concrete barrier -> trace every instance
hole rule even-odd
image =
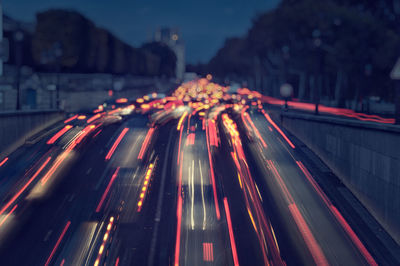
[[[354,194],[391,235],[400,244],[400,127],[392,125],[384,125],[353,120],[339,118],[298,113],[284,112],[277,110],[270,110],[271,117],[288,131],[299,139],[319,156]]]
[[[65,117],[65,113],[60,111],[50,110],[45,111],[26,111],[0,112],[0,158],[3,158],[23,144],[28,139],[52,124],[59,121]]]
[[[172,89],[172,88],[176,88],[177,84],[170,82],[154,82],[154,84],[146,86],[135,88],[126,89],[118,91],[114,91],[112,96],[108,95],[108,90],[79,90],[61,91],[60,94],[61,104],[61,108],[67,112],[78,112],[82,110],[89,110],[97,108],[101,104],[108,100],[116,98],[123,98],[134,99],[145,95],[153,92],[166,93]]]
[[[106,101],[116,98],[125,98],[132,99],[141,97],[146,94],[154,92],[154,88],[144,88],[140,89],[136,89],[119,91],[114,92],[112,96],[108,96],[108,91],[72,91],[66,92],[62,91],[60,95],[62,100],[62,108],[67,112],[73,113],[85,110],[91,110],[95,109]]]

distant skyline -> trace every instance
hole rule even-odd
[[[131,45],[137,47],[150,40],[155,30],[160,27],[172,27],[179,28],[181,36],[186,46],[186,59],[187,63],[207,62],[223,44],[226,38],[245,35],[251,25],[252,19],[258,14],[275,7],[281,0],[204,0],[200,1],[178,0],[97,0],[2,0],[4,13],[16,19],[28,22],[34,22],[36,13],[52,8],[74,9],[90,19],[98,26],[113,32],[117,37]]]

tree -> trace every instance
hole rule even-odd
[[[248,70],[251,66],[251,56],[247,49],[246,39],[242,38],[230,38],[225,41],[225,44],[210,61],[208,65],[208,68],[210,72],[217,76],[225,76],[225,78],[242,78],[247,76],[252,73]]]
[[[380,20],[372,11],[362,11],[353,3],[343,3],[347,1],[284,0],[276,9],[264,13],[255,18],[251,27],[246,37],[240,40],[241,46],[232,41],[227,41],[214,58],[208,63],[211,69],[216,66],[219,70],[215,74],[225,76],[235,72],[254,77],[257,71],[261,71],[261,75],[273,80],[269,83],[270,93],[276,96],[278,92],[277,88],[284,82],[290,81],[299,83],[294,85],[296,96],[304,99],[313,100],[313,95],[320,95],[325,99],[333,100],[343,104],[346,99],[360,100],[371,95],[376,95],[390,101],[393,94],[393,85],[388,77],[391,68],[397,56],[397,48],[400,43],[399,37],[388,22]],[[373,8],[372,2],[366,1],[372,5],[367,8]]]

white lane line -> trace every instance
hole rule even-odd
[[[89,175],[91,173],[92,169],[93,168],[89,168],[86,172],[86,175]]]
[[[203,176],[202,172],[201,163],[199,159],[199,167],[201,179],[201,190],[202,196],[203,212],[203,228],[201,229],[205,230],[206,228],[206,208],[204,195],[204,191]]]
[[[84,133],[81,131],[80,131],[78,132],[64,145],[62,149],[65,149],[71,145],[71,143],[81,135]]]
[[[73,194],[69,197],[68,202],[72,202],[74,200],[75,196],[75,194]]]
[[[49,238],[53,231],[54,230],[49,230],[45,236],[45,239],[44,237],[43,242],[47,242]]]
[[[192,164],[191,183],[191,192],[192,190],[191,197],[191,225],[193,231],[194,229],[195,224],[194,221],[194,160],[192,160]]]

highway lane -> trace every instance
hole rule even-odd
[[[174,265],[194,265],[212,264],[219,265],[254,265],[263,264],[284,265],[279,253],[272,227],[261,205],[255,184],[243,157],[239,159],[240,163],[236,164],[235,159],[242,154],[233,143],[239,139],[231,140],[229,133],[224,131],[221,127],[217,129],[219,123],[222,119],[212,120],[218,116],[210,115],[213,111],[199,115],[194,110],[190,115],[181,117],[181,139],[181,145],[178,145],[179,154],[178,165],[177,230]],[[236,156],[231,156],[234,151]]]
[[[333,264],[344,265],[375,265],[376,249],[371,243],[364,245],[364,238],[359,239],[348,218],[335,207],[336,202],[327,196],[303,162],[304,156],[297,152],[295,145],[276,124],[245,101],[232,96],[222,87],[204,80],[180,86],[171,96],[156,99],[147,96],[106,112],[101,108],[94,110],[94,114],[74,115],[51,128],[51,133],[38,136],[37,141],[10,155],[0,171],[8,176],[1,196],[6,221],[3,225],[0,217],[0,257],[2,264],[9,265],[291,265]]]
[[[2,242],[12,230],[13,225],[10,221],[27,203],[24,197],[28,196],[32,198],[39,196],[32,195],[31,191],[35,186],[36,188],[42,173],[62,152],[60,148],[46,144],[48,138],[64,126],[62,122],[54,125],[46,130],[40,132],[28,140],[26,144],[10,155],[7,162],[0,170],[2,184],[1,185],[2,191],[1,196],[1,206],[0,210],[2,218],[1,223],[1,227],[5,227],[0,232]]]
[[[67,169],[63,172],[59,171],[51,180],[59,179],[57,183],[48,191],[44,193],[44,197],[24,198],[26,206],[17,213],[16,222],[19,226],[7,242],[2,248],[2,257],[4,262],[12,262],[18,264],[38,264],[45,262],[58,238],[59,232],[67,222],[72,220],[74,216],[78,219],[88,219],[91,213],[87,209],[92,209],[96,202],[96,198],[90,186],[91,182],[95,183],[98,178],[97,173],[105,168],[101,165],[97,167],[98,161],[103,155],[100,153],[88,155],[88,150],[76,150],[75,159],[78,163],[72,171]],[[103,141],[114,134],[115,128],[110,127],[108,130],[104,130],[92,144],[88,147],[96,150],[102,150]],[[41,184],[37,184],[29,190],[28,195],[34,192],[36,188],[41,188]],[[51,169],[50,165],[39,174],[38,178],[43,178],[45,171]],[[20,256],[22,250],[24,250],[25,256]],[[74,228],[75,221],[69,229]],[[88,172],[91,167],[92,171]]]
[[[151,242],[144,243],[150,232],[153,213],[151,207],[147,202],[154,201],[148,192],[157,189],[152,189],[154,174],[147,171],[159,171],[157,166],[159,154],[152,148],[157,132],[156,128],[149,128],[145,116],[139,115],[134,118],[130,118],[123,125],[113,125],[100,128],[90,136],[91,140],[83,141],[84,148],[75,150],[68,155],[76,158],[67,165],[65,160],[59,164],[64,170],[57,169],[47,180],[58,180],[51,189],[52,193],[42,193],[46,197],[25,198],[26,194],[30,194],[37,189],[37,184],[32,183],[20,197],[26,203],[13,219],[14,224],[18,224],[9,238],[4,238],[5,244],[2,248],[0,257],[3,261],[19,265],[52,263],[65,265],[113,263],[117,260],[129,264],[147,261]],[[80,128],[74,133],[70,132],[61,134],[54,145],[66,148],[73,138],[67,135],[81,133]],[[57,158],[54,164],[49,162],[37,175],[37,179],[43,180],[57,162]],[[113,221],[112,231],[108,232],[108,222]],[[22,250],[27,250],[27,256],[18,256]],[[58,157],[64,153],[65,149],[59,149]],[[106,231],[109,241],[104,243]],[[87,126],[78,121],[76,126]],[[133,246],[137,249],[134,253],[130,251]],[[76,122],[76,117],[74,121],[68,121],[68,124]],[[47,137],[40,142],[47,142]]]
[[[66,222],[70,222],[67,236],[77,228],[83,228],[79,226],[83,222],[83,227],[87,227],[89,231],[93,229],[93,224],[99,224],[108,217],[110,212],[119,209],[112,205],[108,206],[109,195],[102,194],[108,189],[108,179],[118,164],[119,168],[123,167],[120,174],[119,183],[126,181],[127,177],[133,180],[142,181],[138,178],[132,177],[131,169],[135,169],[135,165],[139,165],[137,157],[138,149],[141,145],[147,129],[145,119],[140,118],[125,124],[125,126],[143,126],[143,128],[137,127],[133,134],[127,136],[126,141],[136,142],[136,145],[120,145],[126,149],[117,150],[111,162],[105,162],[106,151],[112,148],[111,144],[115,143],[115,134],[121,132],[113,126],[104,129],[85,150],[78,152],[77,165],[73,165],[68,172],[62,174],[62,179],[53,192],[49,194],[43,199],[23,199],[27,202],[17,215],[20,226],[16,233],[12,235],[12,241],[7,243],[7,247],[2,257],[3,261],[16,262],[20,264],[35,264],[48,258],[51,253],[51,243],[57,240],[58,231],[65,227]],[[98,214],[97,210],[100,201],[111,210],[104,211],[103,216]],[[22,250],[28,250],[27,256],[18,256]],[[121,197],[127,197],[126,193],[120,193]],[[102,195],[105,195],[105,200],[103,201]],[[106,147],[103,143],[109,143]],[[122,185],[112,187],[124,187]],[[35,191],[35,187],[29,192]],[[109,194],[115,194],[112,190]],[[31,241],[23,241],[27,238]],[[114,201],[119,201],[120,197]],[[136,206],[136,201],[132,204]]]
[[[220,205],[217,196],[214,192],[213,179],[208,154],[208,148],[206,134],[202,127],[202,121],[196,116],[190,115],[188,119],[182,124],[182,129],[181,142],[176,152],[179,157],[177,167],[178,178],[177,181],[178,190],[177,211],[177,229],[174,264],[193,265],[202,265],[206,264],[221,265],[227,265],[233,263],[229,245],[229,238],[227,232],[227,223],[224,216],[221,217]]]
[[[264,264],[284,265],[285,263],[281,257],[279,246],[276,240],[275,231],[272,226],[271,223],[262,206],[263,198],[255,181],[250,170],[250,166],[244,153],[242,142],[237,124],[231,119],[229,113],[223,113],[222,116],[223,130],[228,139],[230,147],[232,147],[231,156],[236,168],[237,174],[237,178],[243,197],[247,214],[251,221],[252,226],[256,235]]]
[[[252,153],[262,171],[268,192],[275,204],[275,208],[279,209],[279,213],[286,222],[286,229],[293,235],[300,235],[304,243],[298,242],[297,247],[306,246],[315,263],[331,263],[343,265],[357,265],[365,263],[375,263],[374,259],[355,234],[351,230],[336,209],[316,183],[303,164],[300,159],[296,158],[293,152],[294,145],[286,137],[281,135],[278,127],[261,115],[249,115],[245,113],[245,123],[253,130],[252,137],[258,144],[251,147]],[[292,242],[296,242],[299,238],[292,237]]]
[[[96,204],[89,212],[92,213],[96,224],[84,224],[83,227],[86,227],[86,234],[91,236],[85,241],[89,244],[84,247],[76,246],[74,239],[68,241],[59,258],[60,264],[63,258],[70,258],[70,260],[65,260],[66,265],[73,265],[86,263],[95,264],[98,259],[98,264],[108,261],[115,261],[118,257],[120,252],[115,256],[105,254],[111,249],[126,238],[125,234],[120,234],[120,227],[124,227],[129,224],[134,225],[137,218],[137,204],[148,167],[144,166],[138,158],[139,151],[146,134],[146,120],[141,118],[139,118],[129,120],[120,127],[108,141],[107,149],[102,153],[103,157],[96,162],[98,163],[106,159],[107,163],[106,170],[101,172],[98,176],[100,176],[94,184],[94,189],[98,193]],[[81,232],[75,232],[72,238],[81,239]],[[113,219],[112,230],[107,229],[109,224],[110,219]],[[114,151],[110,157],[110,151]],[[96,167],[95,161],[92,167]],[[81,251],[86,249],[86,253]],[[124,247],[118,248],[124,250]]]
[[[0,197],[1,201],[7,201],[15,191],[18,191],[22,185],[28,181],[31,175],[40,168],[40,161],[44,162],[48,156],[52,156],[57,153],[57,149],[51,146],[46,144],[46,139],[42,138],[38,141],[34,141],[39,137],[48,135],[57,131],[63,126],[63,123],[57,123],[50,128],[37,134],[28,140],[26,144],[21,147],[11,154],[0,169]]]

